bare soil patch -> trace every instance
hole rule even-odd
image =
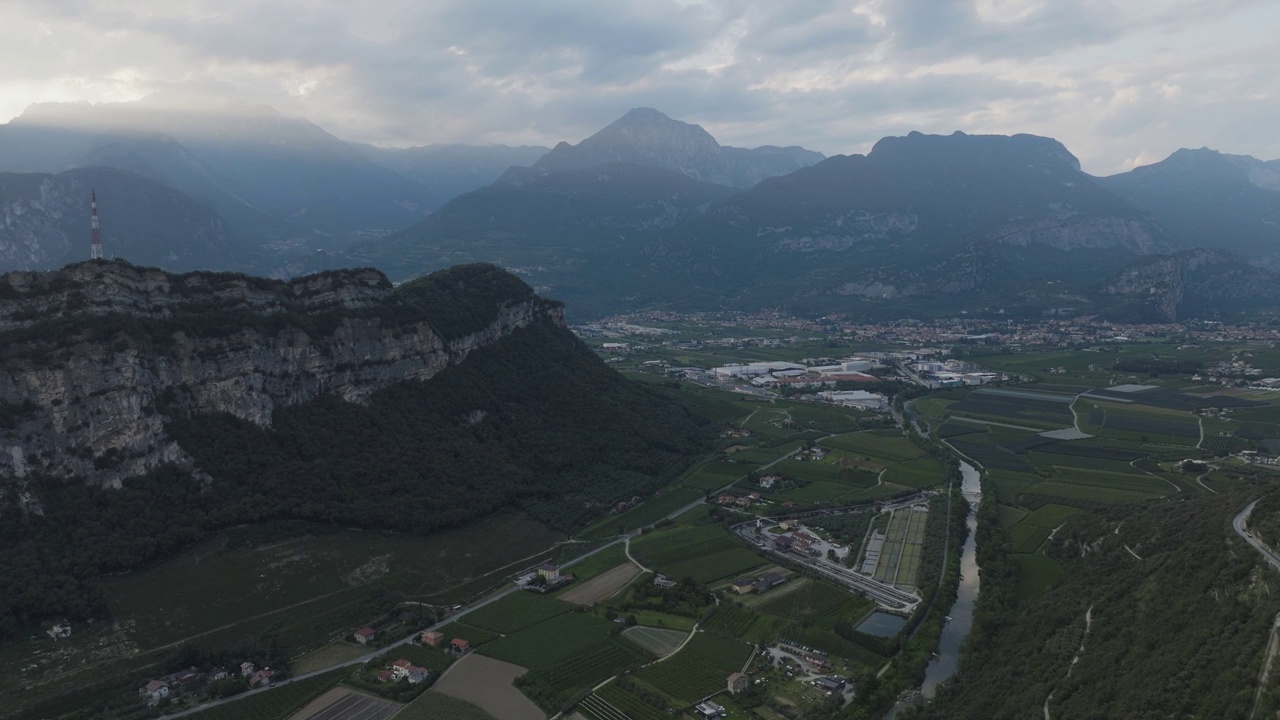
[[[623,631],[623,635],[629,640],[652,652],[660,658],[665,657],[675,651],[689,634],[681,631],[639,626],[634,626]]]
[[[472,653],[453,664],[435,685],[433,690],[474,704],[497,718],[504,720],[546,720],[546,716],[536,705],[517,690],[511,683],[526,671],[524,667]]]
[[[559,599],[563,601],[580,605],[591,605],[612,595],[627,584],[630,580],[640,573],[640,569],[630,562],[626,562],[564,593]]]
[[[343,687],[337,687],[318,697],[296,713],[290,716],[289,720],[387,720],[401,709],[403,705],[378,698]]]

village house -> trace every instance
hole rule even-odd
[[[411,662],[407,659],[402,658],[393,663],[390,670],[394,679],[398,681],[408,678],[409,670],[413,667]]]
[[[657,574],[652,582],[656,586],[664,588],[671,588],[677,586],[678,582],[669,578],[662,574]]]
[[[376,631],[368,626],[355,631],[354,635],[355,641],[362,645],[366,645],[376,637]]]
[[[444,641],[444,635],[437,631],[425,631],[421,633],[419,641],[423,645],[439,648]]]
[[[726,716],[727,712],[724,707],[710,701],[706,701],[697,705],[695,709],[699,716],[707,720],[715,720]]]
[[[750,684],[749,678],[742,673],[737,672],[728,676],[727,681],[727,690],[734,694],[743,692],[747,690]]]
[[[417,666],[414,666],[408,669],[407,679],[410,684],[420,684],[426,681],[429,674],[429,671],[425,668]]]
[[[385,683],[391,681],[393,677],[392,672],[385,669],[378,672],[375,676],[376,680],[381,683]]]
[[[249,677],[249,685],[252,687],[257,687],[269,685],[274,672],[267,667],[256,672]]]
[[[230,676],[228,671],[225,667],[218,666],[209,671],[209,681],[214,682],[225,679]]]
[[[167,683],[160,680],[150,680],[140,691],[140,695],[146,699],[148,705],[154,705],[158,703],[163,699],[169,697],[170,693],[170,688]]]
[[[256,670],[255,664],[249,661],[241,662],[239,669],[242,677],[248,677],[253,674]]]
[[[781,480],[781,477],[776,475],[767,475],[759,478],[758,482],[758,486],[764,489],[770,489]]]
[[[560,577],[560,572],[559,567],[551,563],[543,563],[538,567],[537,574],[549,583],[557,581]]]
[[[735,593],[740,595],[754,592],[755,580],[750,578],[740,578],[732,581],[731,588]]]
[[[451,650],[460,655],[470,652],[471,648],[468,641],[462,638],[453,638],[450,644]]]

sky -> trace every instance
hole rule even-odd
[[[306,118],[345,140],[397,147],[449,142],[553,145],[560,140],[579,141],[634,107],[647,106],[707,128],[723,145],[799,145],[831,155],[867,151],[878,138],[910,132],[1031,133],[1058,138],[1081,159],[1085,171],[1103,175],[1158,161],[1180,147],[1206,147],[1271,160],[1280,155],[1280,2],[1269,0],[702,0],[0,0],[0,122],[6,122],[37,101],[127,102],[155,94],[173,98],[231,97]]]

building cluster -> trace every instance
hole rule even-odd
[[[951,387],[969,385],[981,385],[1006,379],[1008,377],[995,373],[982,371],[974,365],[957,359],[939,360],[918,360],[909,367],[932,387]]]
[[[383,683],[404,681],[414,685],[424,683],[430,675],[429,669],[414,665],[407,659],[401,658],[376,673],[374,678],[379,682]]]
[[[834,388],[839,382],[854,382],[863,383],[876,382],[880,379],[865,372],[874,366],[873,361],[863,358],[851,358],[834,365],[808,366],[804,364],[778,361],[770,362],[732,363],[712,369],[709,374],[717,381],[745,381],[756,387],[774,389],[789,388]]]
[[[270,684],[275,672],[269,668],[259,668],[252,661],[244,661],[235,673],[224,667],[215,667],[208,670],[192,667],[167,675],[151,679],[138,688],[138,694],[148,706],[154,706],[167,698],[188,695],[204,690],[212,683],[232,677],[239,677],[251,688],[264,687]]]
[[[550,562],[543,562],[532,571],[516,578],[516,585],[524,589],[544,593],[552,591],[570,583],[575,579],[573,574],[562,572],[558,565]]]
[[[781,573],[774,570],[757,577],[735,579],[730,584],[730,588],[734,593],[739,595],[755,593],[761,594],[785,582],[787,578]]]

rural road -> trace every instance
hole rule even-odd
[[[184,711],[174,713],[166,716],[172,718],[181,717],[240,700],[269,690],[274,687],[280,687],[343,667],[364,664],[396,647],[410,643],[424,631],[437,629],[462,618],[468,614],[495,602],[513,593],[523,591],[518,587],[514,586],[493,594],[443,619],[438,623],[418,630],[395,642],[353,659],[292,677],[272,686],[251,690],[233,697],[212,701]],[[569,561],[562,563],[561,567],[569,567],[607,549],[619,543],[626,543],[625,548],[630,559],[629,540],[640,533],[636,530]],[[663,519],[672,519],[704,503],[703,499],[698,499],[667,514]],[[766,469],[791,456],[788,452],[760,469]],[[721,492],[732,486],[730,482]],[[633,559],[636,565],[641,565]]]
[[[1253,536],[1247,529],[1247,522],[1250,515],[1259,500],[1255,499],[1233,518],[1232,524],[1235,532],[1258,551],[1275,569],[1280,570],[1280,557],[1268,546]]]

